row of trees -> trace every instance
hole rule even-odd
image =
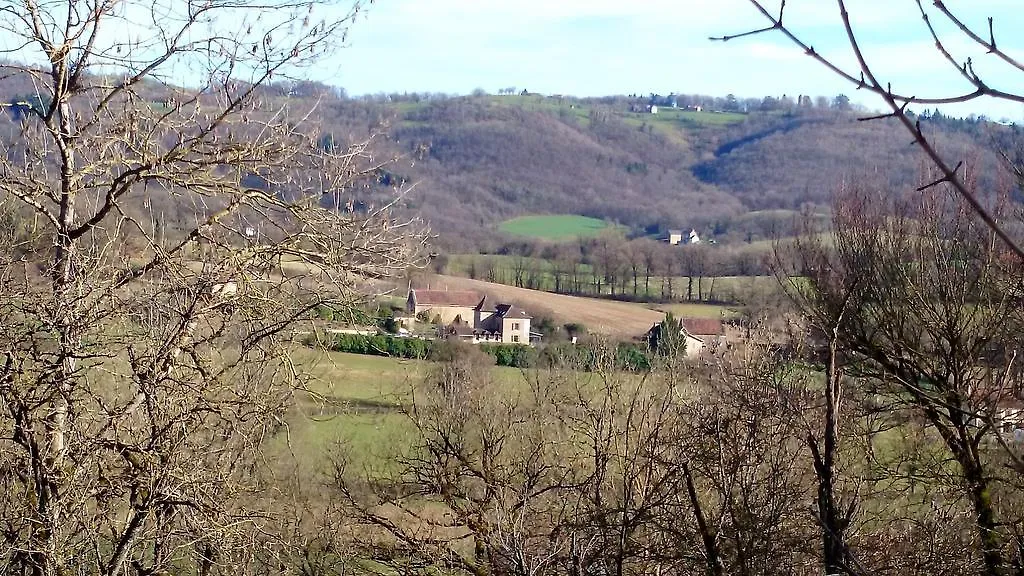
[[[817,110],[822,111],[849,112],[854,109],[849,97],[844,94],[839,94],[832,98],[821,96],[814,98],[808,95],[799,95],[795,97],[784,94],[780,97],[766,96],[760,99],[756,98],[738,98],[732,94],[728,94],[721,103],[714,102],[722,106],[720,110],[736,112],[751,112],[755,111],[768,112],[788,112]]]
[[[715,287],[716,278],[723,276],[758,276],[771,274],[767,258],[771,253],[771,247],[766,245],[673,245],[646,238],[630,240],[614,236],[557,244],[520,242],[506,244],[500,259],[488,256],[470,257],[463,272],[469,277],[526,288],[569,294],[603,295],[640,300],[730,300],[736,296],[729,288]],[[444,272],[449,266],[446,260],[441,260],[439,271]]]

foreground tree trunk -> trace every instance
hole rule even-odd
[[[999,576],[1011,570],[1013,528],[1024,522],[1024,507],[1014,487],[1024,482],[1024,466],[1019,466],[1019,456],[999,438],[997,412],[1008,402],[1018,402],[1010,385],[1012,354],[1020,336],[1019,295],[1014,287],[1022,285],[1022,269],[1007,262],[991,231],[966,208],[952,191],[932,191],[933,197],[912,206],[891,203],[869,192],[846,191],[836,208],[834,249],[809,236],[797,241],[795,268],[808,272],[809,285],[788,284],[803,309],[812,319],[832,319],[826,398],[826,427],[822,447],[810,437],[819,483],[818,507],[824,530],[825,559],[833,566],[842,566],[842,534],[850,519],[839,514],[834,495],[834,423],[841,393],[835,363],[837,341],[868,392],[893,404],[909,408],[940,437],[948,458],[957,464],[958,499],[974,517],[975,553],[988,575]],[[936,472],[929,482],[941,485],[942,477]]]
[[[47,62],[46,67],[7,61],[0,65],[5,81],[33,87],[35,100],[23,93],[21,127],[0,145],[0,211],[11,226],[0,231],[0,325],[0,465],[1,573],[45,576],[78,573],[111,575],[214,571],[214,567],[235,566],[241,573],[283,551],[282,539],[272,544],[275,519],[260,501],[264,439],[274,436],[303,378],[289,358],[291,329],[325,303],[347,308],[363,297],[354,288],[362,279],[392,276],[418,264],[423,235],[414,221],[397,219],[390,208],[403,192],[369,184],[360,195],[376,196],[383,208],[362,215],[335,210],[376,167],[368,158],[369,139],[325,151],[314,113],[293,101],[270,108],[266,95],[275,76],[300,72],[340,39],[359,6],[332,15],[321,2],[139,3],[121,0],[51,2],[31,0],[0,10],[0,25],[27,62]],[[191,87],[166,82],[190,68]]]
[[[824,399],[825,407],[823,438],[820,444],[812,431],[808,435],[807,442],[812,454],[817,486],[817,503],[818,520],[821,526],[824,564],[826,574],[842,574],[851,570],[845,537],[854,509],[853,504],[845,514],[839,509],[838,497],[836,493],[836,463],[838,444],[838,431],[842,393],[841,374],[837,365],[838,337],[838,327],[830,334],[826,367]]]

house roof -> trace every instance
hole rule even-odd
[[[532,317],[523,310],[516,307],[510,304],[497,304],[495,308],[497,315],[503,318],[510,318],[531,319]]]
[[[681,320],[684,330],[691,335],[696,336],[717,336],[723,334],[723,325],[721,320],[710,318],[683,318]]]
[[[1012,400],[1000,404],[997,409],[1005,410],[1024,411],[1024,401],[1018,400]]]
[[[479,304],[483,298],[479,293],[472,291],[423,290],[416,289],[411,291],[416,305],[423,306],[452,306],[473,308]]]

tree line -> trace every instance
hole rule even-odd
[[[436,272],[460,274],[472,278],[524,288],[576,295],[602,296],[639,301],[735,301],[738,296],[735,283],[717,282],[720,277],[747,277],[772,275],[769,258],[773,252],[773,242],[732,245],[711,244],[673,245],[649,238],[628,239],[610,234],[597,238],[581,239],[575,242],[555,243],[519,241],[505,243],[492,255],[461,255],[456,259],[441,255],[432,263]]]

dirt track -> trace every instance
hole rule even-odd
[[[433,276],[429,281],[431,289],[474,290],[495,299],[519,305],[532,315],[549,314],[560,324],[572,322],[584,324],[590,332],[619,337],[633,337],[641,335],[665,317],[663,313],[635,304],[598,299],[561,295],[452,276]]]

